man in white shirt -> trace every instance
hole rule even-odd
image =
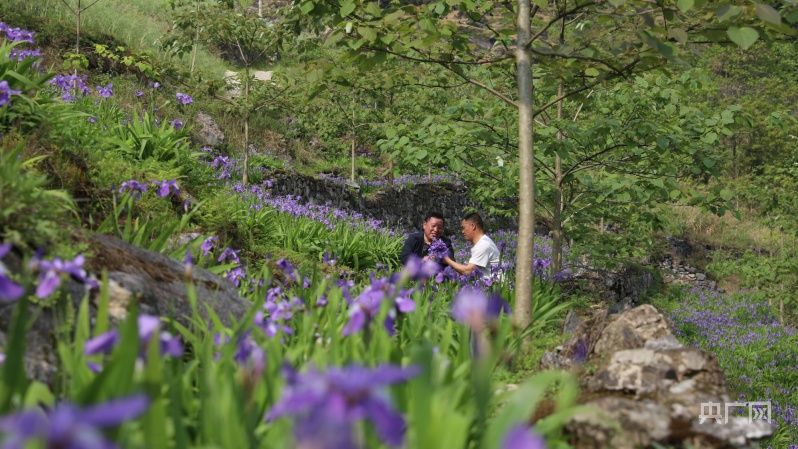
[[[496,245],[484,232],[484,226],[483,221],[478,213],[474,212],[465,216],[461,223],[462,233],[466,240],[470,242],[474,245],[471,250],[471,257],[467,264],[461,264],[454,261],[448,256],[443,260],[458,273],[464,275],[471,275],[477,268],[484,275],[491,275],[491,266],[497,266],[500,262],[500,252]]]

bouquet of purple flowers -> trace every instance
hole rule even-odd
[[[439,261],[443,261],[445,257],[449,256],[449,251],[446,245],[443,240],[439,238],[434,240],[430,245],[428,254],[435,260]]]

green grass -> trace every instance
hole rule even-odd
[[[81,25],[83,30],[110,34],[138,50],[149,50],[159,54],[160,39],[169,30],[169,11],[162,0],[100,0],[82,14]],[[16,4],[29,14],[75,25],[75,16],[61,0],[26,1],[22,0],[3,0],[0,4]],[[197,55],[196,68],[207,75],[220,79],[228,65],[221,59],[211,53],[208,49],[201,47]],[[191,57],[187,55],[175,63],[189,67]],[[82,0],[81,7],[91,4],[89,0]],[[70,5],[77,4],[77,0],[66,0]]]

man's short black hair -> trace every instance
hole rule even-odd
[[[434,218],[440,219],[445,221],[443,214],[439,212],[435,211],[429,211],[426,215],[423,222],[426,223],[429,219]]]
[[[480,215],[476,212],[471,212],[464,216],[463,221],[474,223],[479,230],[484,230],[484,224],[482,219]]]

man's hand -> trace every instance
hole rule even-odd
[[[446,256],[443,260],[457,272],[462,275],[468,275],[472,274],[477,267],[477,265],[470,263],[466,265],[455,262],[450,257]]]

